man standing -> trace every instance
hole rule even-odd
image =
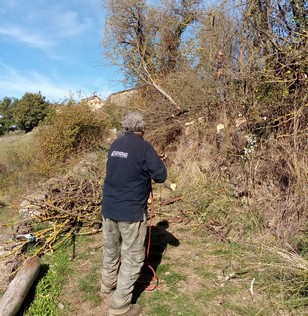
[[[117,315],[126,316],[140,315],[141,307],[137,304],[131,304],[134,284],[138,278],[145,259],[145,249],[144,245],[147,229],[147,203],[151,189],[151,179],[158,183],[163,183],[167,177],[167,172],[164,164],[151,144],[143,139],[145,124],[143,117],[140,112],[130,112],[125,117],[123,125],[125,131],[124,135],[117,138],[111,146],[108,156],[105,181],[104,182],[102,207],[104,247],[101,291],[108,294],[113,290],[109,308],[109,316]]]

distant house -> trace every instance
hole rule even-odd
[[[91,110],[94,111],[98,110],[102,108],[104,104],[104,101],[100,98],[97,96],[95,95],[90,97],[82,99],[81,101],[87,103]]]
[[[122,91],[111,94],[108,99],[110,102],[115,104],[119,106],[126,106],[130,99],[135,96],[138,95],[140,88],[133,88],[131,89]]]
[[[108,97],[107,101],[112,103],[118,106],[126,106],[129,102],[131,98],[139,94],[140,88],[132,88],[132,89],[120,91],[112,94]],[[105,102],[102,99],[95,95],[92,96],[87,98],[81,99],[81,102],[84,102],[88,104],[91,109],[91,110],[95,111],[100,109],[104,106]]]

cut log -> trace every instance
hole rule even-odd
[[[9,285],[6,291],[0,299],[0,316],[12,316],[16,315],[28,293],[30,289],[38,275],[40,266],[40,260],[37,256],[33,256],[26,259],[21,268],[18,272],[15,277]]]

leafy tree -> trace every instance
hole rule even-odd
[[[50,104],[40,92],[36,93],[25,93],[23,97],[19,100],[14,108],[14,118],[18,128],[27,132],[31,131],[35,127],[47,116]]]
[[[17,99],[8,97],[4,97],[1,101],[0,104],[0,124],[2,132],[8,131],[11,125],[12,126],[14,123],[14,118],[13,114],[14,108],[16,105],[18,101]]]

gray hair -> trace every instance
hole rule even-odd
[[[130,112],[128,113],[127,113],[124,119],[123,124],[125,131],[134,132],[139,132],[144,131],[145,123],[143,116],[140,112]]]

